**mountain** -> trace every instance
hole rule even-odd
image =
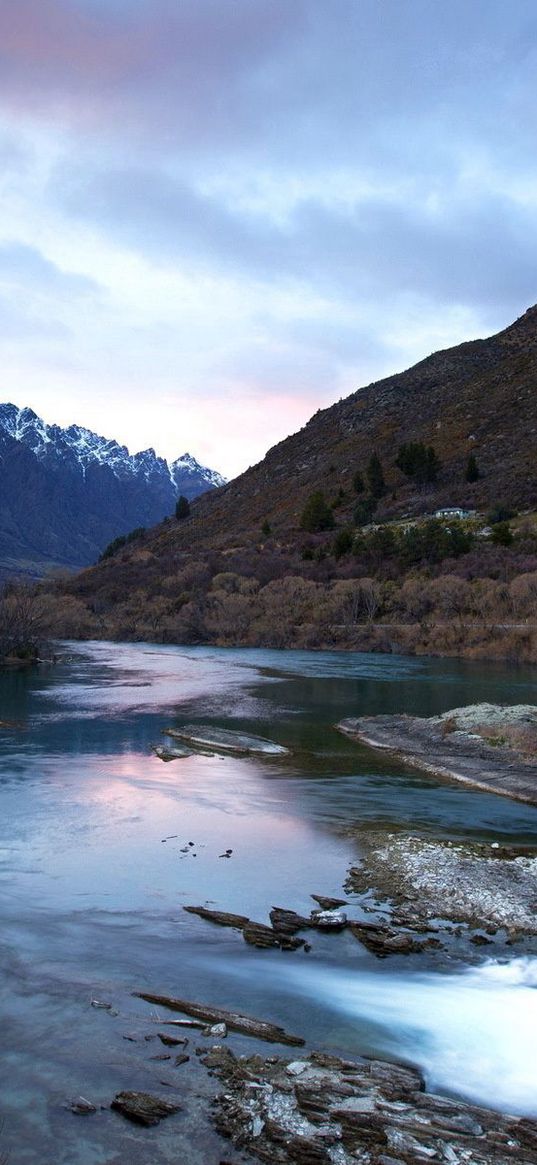
[[[537,661],[537,626],[526,627],[525,620],[534,618],[537,580],[537,386],[537,306],[500,333],[433,354],[410,369],[366,387],[312,417],[302,430],[273,447],[262,461],[231,482],[194,500],[189,518],[160,525],[101,564],[82,573],[55,592],[52,625],[59,634],[282,646],[338,646],[483,655]],[[483,518],[452,533],[445,524],[422,521],[443,506],[481,512],[501,507],[529,514],[516,520],[514,533],[501,523],[494,537]],[[440,465],[436,480],[421,486],[397,467],[401,444],[432,446]],[[374,451],[382,463],[386,486],[373,514],[379,534],[364,532],[357,511],[367,493],[368,463]],[[307,533],[302,524],[303,509],[314,491],[322,491],[330,509],[331,528]],[[478,465],[478,480],[466,480],[470,454]],[[360,473],[367,487],[359,494],[354,483]],[[376,641],[371,628],[379,618],[382,624]]]
[[[11,573],[38,576],[52,566],[79,568],[94,562],[107,544],[117,536],[140,526],[152,526],[173,512],[178,494],[192,499],[201,493],[224,483],[224,479],[215,471],[202,466],[187,452],[170,464],[150,449],[131,455],[127,448],[75,424],[66,428],[47,424],[31,410],[7,403],[0,405],[0,569],[4,575]]]

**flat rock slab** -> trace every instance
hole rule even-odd
[[[164,730],[165,734],[201,748],[211,748],[219,751],[241,755],[272,755],[276,756],[289,755],[288,749],[270,740],[232,730],[221,729],[206,725],[186,725],[179,729],[172,728]]]
[[[411,717],[403,714],[344,719],[335,726],[344,735],[369,746],[387,751],[425,772],[528,803],[537,804],[537,763],[523,758],[519,752],[506,745],[494,745],[470,731],[471,721],[467,719],[464,730],[450,730],[450,719],[465,710],[457,710],[442,716],[430,718]],[[506,709],[498,708],[500,723]]]
[[[169,762],[174,760],[187,758],[193,755],[193,750],[184,745],[172,746],[163,746],[157,745],[152,748],[153,753],[160,759],[165,762]]]
[[[111,1108],[118,1111],[129,1120],[147,1126],[157,1125],[161,1120],[178,1112],[181,1106],[144,1092],[122,1091],[116,1095],[111,1104]]]

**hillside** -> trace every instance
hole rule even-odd
[[[394,547],[391,526],[383,547],[360,534],[354,476],[358,470],[367,480],[367,465],[373,451],[381,458],[386,486],[374,512],[375,526],[429,514],[446,505],[484,512],[500,503],[522,512],[537,508],[535,453],[537,423],[537,310],[536,306],[500,334],[434,354],[407,371],[368,386],[314,416],[302,430],[271,449],[264,460],[227,485],[194,501],[190,518],[161,525],[109,561],[83,573],[66,588],[78,605],[79,632],[196,641],[364,645],[360,622],[405,623],[422,616],[393,604],[394,588],[412,577],[449,574],[458,580],[461,595],[464,579],[510,580],[537,571],[537,542],[531,522],[518,527],[513,547],[476,538],[454,548],[410,550],[404,539]],[[326,604],[335,587],[374,577],[391,588],[363,618],[355,611],[351,628]],[[436,482],[419,487],[395,466],[399,447],[409,441],[432,446],[441,463]],[[336,530],[307,534],[300,526],[306,500],[319,489],[330,504]],[[350,532],[352,547],[343,555],[333,554],[338,527]],[[476,458],[480,476],[471,484],[465,477],[470,453]],[[394,634],[388,649],[400,647],[403,639]],[[291,581],[302,586],[300,601]]]
[[[185,453],[170,465],[151,449],[132,455],[114,440],[102,437],[80,426],[72,425],[68,428],[46,424],[30,409],[3,403],[0,407],[0,573],[38,577],[53,566],[76,569],[92,563],[112,539],[139,526],[152,526],[173,511],[179,493],[191,498],[223,482],[223,478]]]

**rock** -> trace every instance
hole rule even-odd
[[[153,753],[160,759],[165,762],[169,762],[174,760],[188,757],[193,755],[192,750],[185,747],[170,747],[157,745],[152,748]]]
[[[291,910],[277,907],[273,907],[269,915],[273,929],[281,934],[292,935],[305,928],[311,927],[312,923],[311,919],[306,918]]]
[[[180,1045],[188,1045],[188,1037],[177,1037],[169,1035],[168,1034],[159,1032],[157,1033],[158,1037],[164,1045],[172,1047]]]
[[[241,929],[250,922],[249,917],[228,912],[212,910],[202,906],[184,906],[183,908],[186,912],[197,915],[202,918],[209,921],[222,926]]]
[[[424,943],[417,940],[411,935],[402,933],[385,926],[368,923],[350,922],[349,928],[354,937],[379,958],[385,957],[396,954],[409,954],[422,951],[426,945],[438,944],[438,940],[430,939]]]
[[[308,1066],[308,1061],[293,1061],[288,1063],[286,1067],[286,1072],[289,1076],[296,1077],[300,1076],[303,1072],[307,1070]]]
[[[311,894],[310,896],[317,902],[322,910],[330,910],[347,905],[346,900],[319,895]]]
[[[268,739],[247,734],[232,730],[221,729],[206,725],[186,725],[179,729],[164,729],[165,734],[177,739],[185,741],[197,747],[210,747],[219,751],[245,755],[254,754],[282,756],[290,754],[288,749]]]
[[[180,1054],[175,1057],[174,1064],[177,1067],[189,1062],[190,1058],[188,1054]]]
[[[347,926],[347,915],[342,909],[336,910],[313,910],[311,914],[311,921],[313,925],[323,930],[340,930]]]
[[[111,1108],[118,1111],[129,1120],[147,1126],[156,1125],[159,1121],[180,1111],[180,1105],[172,1103],[165,1099],[144,1092],[122,1091],[116,1095],[111,1104]]]
[[[72,1112],[77,1115],[89,1115],[95,1113],[97,1110],[94,1104],[82,1096],[79,1096],[68,1101],[65,1106]]]
[[[261,949],[278,947],[282,949],[294,950],[304,945],[304,940],[298,939],[290,935],[275,931],[274,929],[263,924],[250,921],[247,925],[243,927],[243,936],[246,942]]]
[[[227,1036],[227,1029],[226,1024],[222,1022],[212,1025],[209,1030],[208,1034],[218,1039],[225,1039]]]

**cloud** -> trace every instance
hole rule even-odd
[[[45,394],[42,371],[47,361],[47,393],[81,405],[79,420],[104,429],[97,414],[108,406],[129,430],[116,435],[136,445],[132,425],[143,434],[147,394],[152,393],[154,446],[166,443],[172,404],[189,410],[192,428],[170,452],[212,440],[217,465],[222,420],[240,400],[255,450],[280,427],[269,427],[272,400],[289,426],[313,409],[438,348],[501,327],[537,298],[537,162],[534,149],[534,81],[537,63],[537,18],[532,0],[519,0],[508,12],[501,0],[455,0],[442,6],[426,0],[337,0],[133,0],[0,0],[0,180],[3,198],[0,292],[7,299],[5,328],[11,331],[8,371],[19,389]],[[234,456],[250,459],[246,429],[233,444]],[[212,437],[202,416],[205,400],[216,423]],[[33,335],[35,340],[16,349],[16,336]],[[24,402],[47,412],[36,396]]]

